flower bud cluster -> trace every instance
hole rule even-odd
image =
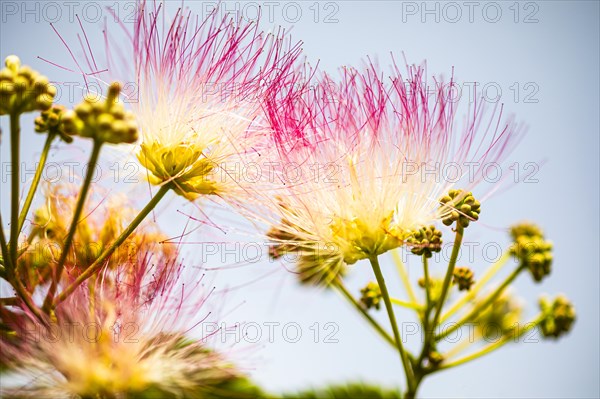
[[[411,247],[411,252],[416,255],[423,255],[427,258],[431,258],[433,252],[439,252],[442,247],[442,232],[436,229],[432,224],[431,226],[422,227],[418,230],[412,233],[406,241]]]
[[[96,97],[87,95],[82,102],[76,106],[74,110],[65,112],[62,117],[62,128],[66,134],[90,138],[102,142],[114,144],[127,143],[134,143],[138,137],[138,131],[134,116],[130,111],[126,111],[122,103],[118,102],[118,97],[121,90],[121,85],[117,83],[112,83],[109,88],[108,94],[105,101],[98,101]]]
[[[67,110],[63,105],[53,105],[52,107],[44,111],[34,120],[35,126],[35,131],[39,133],[46,133],[58,136],[64,141],[68,143],[72,142],[73,138],[65,133],[62,129],[62,117]]]
[[[16,56],[12,55],[5,58],[5,63],[6,67],[0,70],[0,115],[17,114],[39,110],[46,110],[51,106],[56,94],[56,88],[50,84],[47,78],[27,66],[21,66],[21,60]]]
[[[526,223],[516,225],[511,228],[511,235],[514,239],[514,243],[510,249],[511,254],[521,262],[521,264],[529,270],[536,282],[540,282],[544,277],[550,274],[553,257],[552,252],[553,246],[551,242],[545,239],[541,230],[536,226]]]
[[[564,295],[559,295],[552,301],[548,298],[542,297],[539,302],[541,310],[547,315],[540,324],[542,334],[547,338],[557,338],[571,330],[573,324],[576,319],[576,314],[575,309],[571,302]]]
[[[440,201],[443,214],[442,222],[447,226],[452,225],[455,221],[464,228],[468,227],[469,223],[472,221],[477,221],[479,217],[481,205],[473,196],[471,192],[465,192],[462,190],[450,190],[447,195],[441,198]]]
[[[453,272],[454,282],[458,287],[459,291],[466,290],[468,291],[474,283],[474,273],[470,268],[466,267],[456,267]]]

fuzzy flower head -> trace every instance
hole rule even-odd
[[[467,191],[454,191],[455,197],[447,205],[440,202],[458,180],[445,179],[429,171],[449,163],[462,164],[469,161],[488,162],[499,161],[513,135],[515,127],[511,122],[500,124],[501,115],[494,112],[489,123],[495,122],[494,127],[476,135],[484,114],[479,108],[471,111],[461,130],[455,124],[455,106],[443,88],[448,86],[435,81],[436,95],[431,97],[431,86],[424,77],[425,71],[419,67],[408,67],[408,78],[404,77],[396,67],[390,79],[384,79],[372,63],[362,71],[343,67],[339,80],[310,70],[271,90],[266,108],[276,145],[279,150],[280,180],[280,200],[272,203],[270,208],[274,215],[268,235],[278,252],[293,250],[301,254],[298,264],[302,264],[303,256],[317,254],[323,265],[335,264],[340,272],[348,265],[411,242],[417,231],[456,212],[467,221],[478,217],[479,208],[466,214],[459,208],[471,193]],[[480,179],[474,179],[464,187],[471,189]],[[326,253],[321,249],[326,245],[335,249]],[[322,276],[324,281],[332,280],[328,273]]]
[[[237,200],[250,186],[235,172],[261,155],[266,123],[258,120],[263,89],[284,75],[298,57],[300,50],[298,45],[292,46],[283,31],[273,34],[260,31],[257,23],[234,19],[229,15],[222,16],[216,9],[203,20],[187,9],[179,8],[172,18],[167,17],[167,3],[138,1],[132,32],[126,30],[127,40],[107,34],[107,70],[100,70],[93,55],[86,57],[90,68],[96,73],[86,75],[123,82],[123,96],[135,115],[141,139],[136,155],[146,172],[147,179],[154,185],[168,184],[175,192],[191,200],[208,194]]]
[[[37,285],[47,282],[60,255],[77,200],[77,191],[65,184],[53,184],[45,189],[45,201],[34,211],[28,236],[28,246],[21,259],[23,266],[19,268],[24,284],[32,291]],[[87,216],[78,222],[75,234],[75,244],[66,261],[66,269],[70,277],[76,277],[82,271],[88,268],[102,252],[117,238],[138,212],[123,196],[114,196],[107,199],[95,194],[87,205],[84,212]],[[118,266],[129,265],[133,269],[138,261],[151,253],[163,263],[175,256],[174,244],[163,243],[167,238],[152,221],[145,221],[113,255],[105,266],[111,270]]]
[[[3,309],[3,322],[15,329],[14,334],[2,334],[3,360],[11,371],[27,381],[24,385],[13,389],[5,387],[4,395],[8,397],[41,397],[64,398],[80,397],[109,398],[152,397],[176,398],[189,397],[210,397],[232,381],[241,378],[239,372],[224,357],[208,348],[202,340],[196,341],[186,338],[186,333],[197,324],[202,307],[207,298],[197,293],[202,291],[200,285],[177,283],[181,268],[171,267],[165,269],[171,274],[162,279],[155,279],[157,270],[148,263],[138,265],[141,272],[136,278],[102,280],[92,287],[82,287],[56,309],[55,318],[46,326],[25,315],[11,320]]]

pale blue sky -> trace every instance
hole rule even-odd
[[[599,397],[599,255],[598,251],[599,155],[599,2],[593,1],[476,2],[471,6],[458,3],[383,1],[340,1],[312,2],[271,2],[266,21],[293,28],[293,37],[304,41],[304,51],[310,60],[319,60],[323,69],[332,71],[339,66],[357,64],[365,55],[378,55],[381,65],[388,65],[390,51],[400,59],[403,51],[410,62],[428,61],[429,74],[449,73],[453,66],[458,81],[477,82],[502,91],[506,109],[528,125],[528,133],[511,156],[509,163],[546,162],[536,174],[537,183],[518,182],[508,191],[496,194],[485,203],[481,223],[467,231],[472,241],[509,243],[503,228],[524,218],[539,222],[555,245],[554,273],[539,286],[524,275],[516,282],[516,292],[528,300],[527,315],[534,315],[538,294],[565,292],[577,307],[578,319],[573,332],[558,342],[522,343],[508,347],[481,360],[431,377],[422,387],[421,396],[442,398],[457,397]],[[250,351],[233,349],[233,356],[252,369],[253,376],[268,389],[285,390],[355,379],[395,386],[402,375],[397,358],[341,299],[334,295],[296,286],[293,276],[277,265],[262,263],[219,272],[214,278],[219,287],[252,281],[269,272],[275,273],[228,295],[226,310],[241,306],[225,317],[229,320],[288,323],[297,322],[304,335],[298,343],[286,342],[277,329],[274,341],[250,347]],[[0,58],[15,53],[25,62],[56,80],[77,81],[77,77],[59,70],[35,58],[40,56],[72,65],[67,53],[48,23],[52,22],[72,44],[79,27],[70,20],[70,8],[83,17],[87,32],[93,32],[91,45],[99,45],[100,23],[94,23],[99,5],[111,5],[115,2],[56,2],[56,10],[44,2],[1,2]],[[42,147],[42,139],[28,132],[22,155],[24,162],[31,162]],[[186,219],[181,213],[169,212],[170,218],[161,218],[165,230],[179,234]],[[356,289],[370,277],[369,267],[359,262],[350,278],[350,285]],[[85,144],[79,144],[53,159],[84,159]],[[323,343],[324,325],[329,322],[336,323],[338,343]],[[3,167],[1,206],[3,214],[9,210],[7,175]],[[191,240],[231,240],[213,230],[204,230]],[[321,335],[318,343],[313,342],[311,326],[320,322]],[[2,166],[9,162],[6,140],[0,151]],[[106,160],[125,159],[122,154],[109,150]],[[201,13],[203,3],[191,0],[186,4]],[[178,210],[193,212],[188,205],[175,198]],[[131,10],[127,1],[118,8],[124,18]],[[240,2],[240,11],[254,14],[253,7]],[[186,259],[194,259],[197,249],[189,247]],[[2,116],[0,126],[6,132],[8,120]],[[382,263],[391,271],[391,262],[386,258]],[[66,93],[60,102],[69,103]],[[26,117],[23,127],[32,126]],[[415,265],[410,271],[418,276]],[[485,261],[475,271],[484,269]]]

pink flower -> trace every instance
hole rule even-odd
[[[341,69],[339,80],[309,69],[272,88],[265,107],[273,132],[273,140],[278,149],[279,178],[278,199],[271,201],[269,208],[271,229],[268,235],[275,244],[273,255],[278,256],[288,252],[299,252],[300,277],[305,281],[328,282],[344,270],[344,266],[373,255],[378,255],[405,243],[405,239],[415,230],[441,219],[448,210],[441,209],[439,199],[458,183],[468,190],[474,189],[481,180],[481,168],[490,162],[500,162],[514,141],[518,129],[511,119],[502,123],[502,108],[486,113],[479,103],[472,104],[460,130],[456,125],[456,100],[451,97],[454,80],[444,85],[442,80],[426,81],[424,68],[415,66],[407,67],[407,77],[403,76],[396,65],[388,80],[374,65],[370,63],[362,70],[345,67]],[[457,179],[440,177],[440,167],[453,164],[460,168]],[[469,180],[464,176],[468,162],[478,162]]]
[[[266,88],[288,74],[300,53],[299,44],[292,44],[290,39],[283,30],[267,34],[260,30],[258,23],[232,19],[230,15],[220,16],[217,8],[203,20],[190,11],[179,8],[172,18],[168,18],[165,3],[139,1],[132,32],[122,23],[128,39],[106,37],[106,68],[99,67],[99,58],[92,53],[90,47],[82,44],[88,68],[92,71],[83,75],[107,81],[121,81],[126,102],[130,103],[139,127],[141,138],[136,157],[146,169],[146,175],[151,183],[159,185],[172,182],[177,193],[191,200],[203,195],[215,195],[242,202],[246,191],[255,186],[229,172],[258,158],[265,144],[266,124],[261,118],[262,95]]]
[[[211,391],[215,386],[240,376],[239,372],[221,355],[209,349],[202,340],[193,341],[185,336],[209,315],[204,305],[208,297],[197,278],[190,280],[182,275],[182,267],[171,262],[154,264],[155,260],[145,257],[133,266],[126,264],[112,271],[108,269],[88,286],[81,286],[64,302],[59,305],[53,317],[44,325],[26,311],[10,311],[3,306],[1,317],[4,326],[14,331],[1,334],[2,361],[17,377],[3,386],[3,394],[12,397],[131,397],[148,394],[164,397],[188,397]]]

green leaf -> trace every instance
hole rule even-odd
[[[401,397],[399,390],[389,389],[385,389],[378,386],[361,383],[350,383],[343,385],[334,385],[320,389],[311,389],[302,391],[295,393],[288,393],[283,395],[283,398],[290,399],[371,399],[400,399]]]

